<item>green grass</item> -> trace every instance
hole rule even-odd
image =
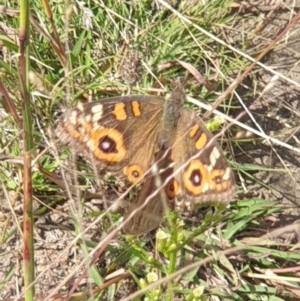
[[[127,86],[120,77],[123,58],[129,48],[137,48],[142,55],[144,71],[140,84],[133,87],[133,94],[155,94],[159,90],[162,96],[171,89],[170,81],[186,77],[186,90],[189,95],[212,105],[218,97],[251,64],[246,58],[228,48],[227,43],[246,53],[251,52],[247,45],[255,26],[240,33],[235,27],[243,16],[230,7],[232,1],[209,1],[183,1],[172,11],[162,5],[158,7],[154,1],[117,1],[91,2],[82,7],[76,2],[72,8],[61,1],[49,4],[53,17],[53,25],[40,1],[31,3],[30,46],[31,117],[33,121],[34,161],[32,181],[36,220],[46,218],[44,231],[51,231],[47,218],[58,213],[63,223],[55,226],[66,235],[66,240],[57,256],[60,263],[66,260],[71,268],[61,277],[50,279],[55,284],[47,291],[38,290],[45,300],[51,293],[73,294],[73,300],[155,300],[210,300],[213,295],[222,300],[292,300],[299,288],[299,280],[292,269],[276,275],[272,271],[290,267],[297,267],[300,256],[291,246],[274,239],[280,233],[266,234],[267,221],[279,210],[273,201],[251,198],[232,203],[228,208],[195,211],[196,219],[190,217],[183,223],[175,212],[171,214],[156,236],[135,237],[125,236],[120,232],[115,235],[106,235],[112,226],[118,225],[121,215],[98,210],[92,202],[83,200],[88,190],[101,194],[100,186],[107,192],[120,189],[114,180],[99,184],[102,180],[84,160],[76,158],[78,171],[61,180],[63,163],[67,159],[74,163],[71,149],[54,146],[54,126],[63,108],[75,106],[78,101],[86,101],[91,95],[93,100],[127,93]],[[0,141],[1,145],[0,176],[4,200],[10,199],[12,204],[2,215],[0,237],[1,251],[22,236],[18,227],[23,222],[21,210],[14,212],[14,206],[20,206],[23,196],[23,175],[22,154],[24,143],[21,130],[7,106],[7,100],[0,99]],[[17,38],[19,19],[16,13],[12,15],[2,14],[2,21],[10,34],[0,31],[0,40],[5,48],[0,64],[0,80],[9,94],[9,100],[14,106],[17,113],[21,116],[20,80],[18,62],[19,47]],[[243,179],[255,182],[255,172],[263,167],[238,163],[236,155],[243,146],[243,140],[238,143],[230,142],[226,151],[232,163]],[[6,279],[0,279],[0,299],[17,297],[17,288],[8,295],[4,288],[15,283],[15,275],[20,267],[12,260],[8,269],[2,269]],[[179,64],[175,60],[191,64],[215,88],[210,92]],[[241,106],[232,92],[218,109],[234,116]],[[66,190],[57,184],[79,186],[82,193],[69,202]],[[77,279],[86,274],[91,278],[78,287],[76,296],[70,291]],[[257,24],[260,20],[256,14],[248,14],[247,18]],[[74,278],[65,286],[64,281],[75,268]],[[227,137],[232,137],[239,128],[233,127],[227,131]],[[52,174],[47,176],[40,171],[38,164]],[[38,243],[41,234],[37,226],[35,236]],[[219,129],[222,125],[214,121],[212,128]],[[18,10],[18,1],[8,3]],[[36,260],[36,278],[41,273]],[[118,274],[118,278],[105,278],[112,273]],[[189,22],[178,16],[176,12],[182,14]],[[222,45],[212,36],[222,40]]]

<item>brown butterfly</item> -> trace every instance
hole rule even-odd
[[[156,97],[135,95],[115,97],[92,102],[76,108],[67,110],[59,122],[57,132],[61,141],[71,144],[84,154],[91,154],[98,163],[99,171],[108,172],[122,177],[130,185],[137,183],[141,184],[141,189],[137,196],[130,204],[124,218],[125,224],[123,228],[126,233],[137,235],[146,233],[158,227],[163,217],[165,205],[175,210],[191,210],[196,203],[217,202],[228,202],[232,200],[235,194],[235,182],[233,173],[220,147],[214,138],[194,111],[183,107],[185,96],[182,87],[176,87],[167,100]]]

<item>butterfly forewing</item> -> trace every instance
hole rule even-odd
[[[135,96],[127,96],[125,97],[117,97],[86,104],[74,109],[67,110],[61,119],[56,132],[60,140],[71,145],[80,153],[86,156],[90,160],[91,154],[97,164],[99,171],[108,172],[126,180],[129,184],[133,184],[141,180],[153,162],[155,153],[157,148],[156,143],[159,127],[163,114],[163,100],[155,97]]]

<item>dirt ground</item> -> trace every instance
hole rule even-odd
[[[289,32],[285,39],[276,45],[274,49],[264,58],[262,62],[277,72],[295,82],[288,82],[263,69],[258,66],[256,74],[252,79],[250,89],[256,90],[256,96],[253,100],[253,95],[243,98],[258,124],[266,134],[299,149],[300,141],[299,122],[300,110],[300,55],[299,50],[300,26],[298,22]],[[256,143],[250,143],[246,145],[240,155],[235,158],[239,162],[254,163],[270,170],[255,173],[255,177],[270,186],[269,190],[257,184],[253,190],[267,198],[275,200],[286,208],[284,218],[279,222],[287,223],[291,219],[298,220],[300,204],[300,154],[284,147],[272,144],[272,147],[265,141],[256,141]],[[291,19],[291,7],[297,12],[300,7],[300,1],[286,1],[272,15],[259,35],[264,38],[255,38],[253,42],[253,53],[258,48],[262,49],[281,32]],[[248,117],[244,117],[241,121],[246,123],[257,129],[255,125]],[[274,171],[275,167],[279,171]]]

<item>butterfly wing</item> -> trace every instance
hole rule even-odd
[[[122,175],[131,183],[135,183],[141,179],[152,164],[157,145],[156,143],[158,131],[163,114],[163,106],[164,100],[156,97],[138,96],[126,96],[106,99],[84,105],[73,109],[67,110],[60,121],[57,129],[58,137],[65,143],[70,144],[89,158],[92,157],[98,164],[100,171],[110,172],[115,174]]]
[[[195,112],[187,108],[183,108],[178,122],[171,158],[175,163],[174,172],[174,181],[172,184],[176,189],[175,210],[182,210],[186,209],[191,210],[195,203],[217,202],[228,202],[232,200],[235,194],[235,180],[232,170],[229,166],[221,148],[211,133],[206,128],[202,120],[197,116]]]
[[[151,231],[157,228],[160,224],[164,214],[164,205],[162,200],[161,191],[155,184],[155,176],[147,178],[140,191],[136,198],[130,203],[128,208],[125,214],[124,219],[125,223],[123,227],[123,231],[127,234],[136,235],[141,235],[146,234]]]
[[[128,234],[135,235],[140,235],[145,234],[159,227],[162,219],[167,208],[172,208],[174,196],[167,192],[166,180],[172,178],[173,170],[173,165],[170,159],[170,151],[159,151],[155,157],[155,162],[152,166],[150,176],[149,174],[142,186],[140,191],[134,200],[132,200],[124,216],[124,222],[123,231]]]
[[[157,154],[155,162],[157,167],[158,173],[149,177],[143,185],[139,194],[132,202],[124,218],[127,222],[123,228],[126,233],[134,235],[139,235],[147,233],[159,226],[164,214],[166,206],[179,211],[187,210],[191,210],[195,203],[222,202],[228,202],[233,199],[235,192],[235,182],[233,173],[227,162],[222,150],[211,133],[206,128],[204,124],[194,111],[188,109],[182,108],[180,116],[177,123],[177,126],[171,134],[167,145],[171,145],[171,147]]]

